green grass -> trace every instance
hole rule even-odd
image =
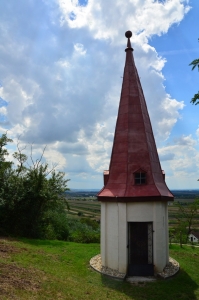
[[[140,284],[134,285],[126,282],[122,282],[108,278],[90,269],[89,264],[89,259],[100,252],[99,244],[78,244],[69,242],[55,241],[47,241],[20,239],[21,240],[12,240],[0,239],[0,299],[57,299],[78,300],[91,299],[93,300],[116,299],[153,300],[188,299],[192,300],[199,299],[199,248],[189,247],[185,246],[181,249],[178,245],[172,245],[170,251],[170,256],[174,258],[180,263],[181,269],[177,276],[168,280],[159,280],[154,283]]]

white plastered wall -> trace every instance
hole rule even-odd
[[[101,202],[101,249],[102,265],[113,269],[123,273],[127,273],[128,259],[128,251],[127,247],[128,243],[128,222],[153,222],[153,256],[155,268],[155,272],[161,272],[169,260],[168,247],[168,206],[167,202],[157,202],[143,202],[121,203]]]

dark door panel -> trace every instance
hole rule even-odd
[[[152,237],[153,233],[152,226],[152,222],[132,222],[128,223],[128,234],[129,242],[128,249],[129,247],[128,259],[129,263],[128,270],[128,274],[132,276],[134,275],[141,276],[147,276],[152,275],[154,274],[153,261],[153,241]]]

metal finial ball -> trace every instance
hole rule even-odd
[[[131,38],[132,36],[132,32],[131,31],[127,31],[125,34],[126,38]]]

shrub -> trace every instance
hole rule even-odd
[[[69,241],[77,242],[82,243],[99,243],[100,241],[100,231],[98,227],[98,230],[94,230],[91,226],[89,226],[86,224],[81,222],[80,220],[70,219],[69,221],[68,219],[69,231]]]
[[[81,243],[99,243],[100,241],[100,234],[101,233],[90,230],[78,230],[73,232],[69,239],[74,242]]]
[[[5,133],[0,139],[0,223],[1,231],[4,233],[33,238],[38,238],[42,236],[51,236],[60,239],[66,239],[68,236],[68,232],[65,218],[63,214],[65,214],[65,210],[68,205],[65,196],[65,191],[68,190],[67,185],[68,180],[64,179],[64,173],[55,171],[54,169],[49,169],[48,164],[42,162],[43,152],[40,158],[34,162],[31,153],[32,166],[28,167],[25,164],[28,157],[20,151],[18,144],[18,152],[15,152],[13,156],[19,162],[15,169],[12,162],[7,162],[6,159],[8,152],[5,146],[13,140],[8,139]]]
[[[46,239],[52,239],[63,240],[67,240],[69,235],[69,231],[68,220],[65,212],[52,211],[48,211],[45,215],[43,220],[41,223],[39,233],[40,231],[40,235],[39,238]]]
[[[93,229],[95,230],[99,230],[100,226],[99,228],[99,223],[95,220],[91,220],[93,219],[86,217],[88,218],[81,218],[80,222],[83,224],[85,224],[89,226]]]

